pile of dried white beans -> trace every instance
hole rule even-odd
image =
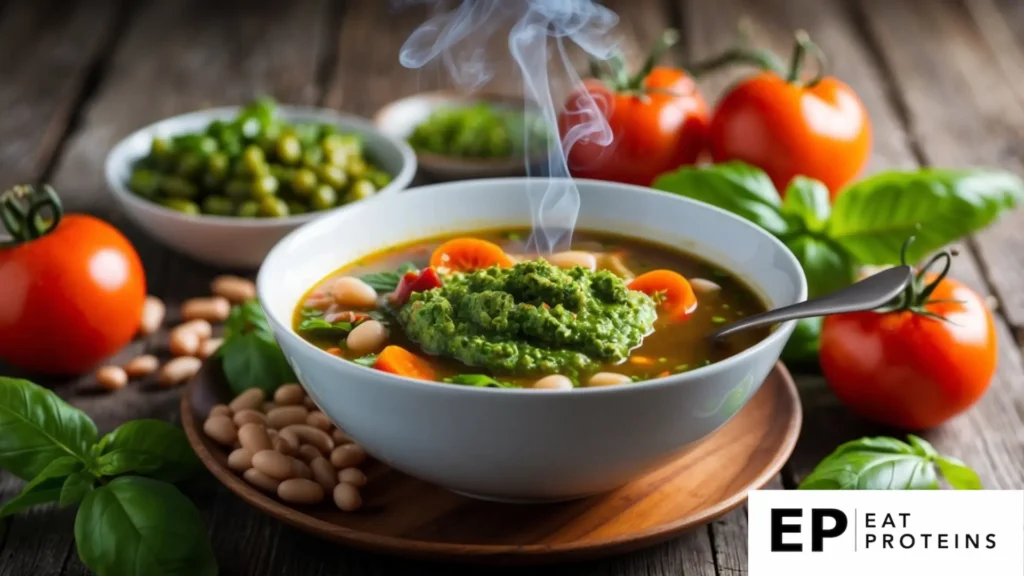
[[[237,276],[224,275],[216,277],[211,284],[212,296],[193,298],[183,302],[180,311],[181,323],[169,332],[168,350],[173,358],[161,366],[159,358],[152,354],[144,354],[136,357],[123,365],[107,365],[98,369],[95,376],[99,387],[108,391],[113,391],[124,387],[130,379],[142,378],[159,371],[157,382],[162,386],[174,386],[182,383],[196,374],[202,365],[202,361],[215,353],[222,343],[222,338],[213,338],[213,323],[220,323],[227,319],[232,304],[238,304],[255,297],[256,291],[254,282]],[[140,336],[150,336],[162,327],[166,314],[166,305],[156,296],[147,296],[143,308],[139,332]]]
[[[354,511],[362,505],[359,489],[367,484],[367,476],[357,467],[368,458],[363,448],[354,443],[319,410],[298,384],[287,384],[277,389],[272,400],[268,402],[262,389],[252,388],[239,395],[227,405],[217,405],[212,408],[203,426],[204,433],[217,443],[234,449],[227,458],[228,467],[241,475],[246,481],[264,492],[275,494],[283,501],[294,504],[317,504],[329,494],[338,508],[344,511]]]

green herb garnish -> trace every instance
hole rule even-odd
[[[447,383],[477,387],[512,388],[520,388],[516,384],[500,382],[486,375],[478,374],[460,374],[455,376],[446,378],[443,381]]]
[[[80,504],[74,527],[77,550],[81,561],[96,574],[171,574],[185,570],[195,576],[214,576],[218,569],[203,521],[195,505],[170,483],[191,477],[200,466],[181,429],[159,420],[139,420],[126,423],[98,440],[95,425],[86,414],[60,399],[56,394],[25,380],[0,377],[0,467],[28,481],[19,494],[0,506],[0,518],[37,505],[56,502],[62,507]]]
[[[282,384],[293,382],[297,380],[295,375],[274,338],[268,325],[262,309],[255,299],[233,307],[225,325],[223,345],[218,349],[217,354],[221,361],[225,377],[232,391],[236,395],[249,388],[258,387],[271,394]],[[313,321],[323,322],[322,319],[308,318],[302,322]]]
[[[391,272],[370,273],[360,276],[361,281],[362,280],[379,292],[393,292],[397,287],[403,275],[411,271],[416,271],[420,268],[411,262],[407,262],[398,267],[397,271]]]
[[[321,318],[306,318],[299,323],[296,330],[303,333],[308,336],[327,337],[333,338],[346,336],[352,330],[354,326],[352,322],[330,322]]]
[[[374,354],[369,354],[352,360],[353,362],[364,366],[371,367],[377,362],[378,355]]]

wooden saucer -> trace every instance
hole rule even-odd
[[[201,431],[202,422],[212,406],[230,399],[218,365],[209,362],[188,385],[182,399],[182,424],[195,451],[214,476],[242,499],[271,516],[311,534],[359,548],[408,556],[493,563],[533,563],[586,558],[628,551],[662,542],[725,514],[744,503],[748,491],[762,487],[779,472],[795,446],[802,418],[796,387],[786,368],[779,362],[750,402],[726,425],[679,459],[613,492],[572,502],[516,505],[480,501],[461,496],[374,463],[364,467],[370,482],[363,490],[363,509],[353,513],[340,512],[329,501],[317,506],[293,508],[247,484],[226,466],[227,452],[209,440]]]

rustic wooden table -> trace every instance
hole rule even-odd
[[[49,180],[61,191],[69,209],[97,214],[128,233],[145,261],[150,291],[166,300],[173,311],[184,298],[205,293],[215,271],[162,248],[125,220],[105,188],[101,167],[109,147],[129,132],[156,119],[210,105],[233,104],[265,92],[285,102],[327,106],[367,116],[393,98],[447,85],[443,72],[404,70],[397,63],[399,45],[427,13],[420,7],[392,14],[383,0],[351,0],[343,5],[324,0],[258,1],[158,1],[102,0],[75,2],[0,0],[0,185]],[[684,40],[672,56],[678,62],[711,55],[732,44],[738,20],[749,18],[755,41],[787,53],[793,28],[804,27],[831,56],[834,73],[857,89],[875,122],[875,147],[870,170],[921,165],[998,166],[1022,173],[1024,152],[1024,4],[1013,0],[857,0],[695,0],[663,1],[618,0],[606,2],[620,14],[627,47],[645,47],[668,25],[680,27]],[[1000,362],[992,387],[976,408],[926,436],[942,450],[969,461],[989,488],[1024,487],[1024,371],[1018,339],[1024,320],[1024,212],[1019,211],[962,245],[954,274],[997,302]],[[427,564],[359,552],[312,539],[254,511],[207,476],[186,488],[203,512],[223,574],[419,574]],[[538,569],[551,574],[721,575],[746,573],[746,514],[740,509],[688,535],[646,551],[590,563]],[[0,575],[35,576],[88,573],[77,557],[72,536],[73,511],[44,508],[20,514],[0,525]],[[836,444],[869,433],[884,433],[843,411],[818,377],[800,378],[805,414],[804,431],[794,456],[774,485],[791,488]],[[130,418],[153,417],[176,420],[180,391],[137,384],[111,395],[94,393],[90,377],[46,383],[94,417],[102,431]],[[125,359],[146,350],[164,353],[164,338],[159,335],[122,352]],[[0,500],[14,495],[22,482],[0,472]],[[702,84],[706,95],[713,99],[730,81],[724,76]],[[477,567],[444,566],[450,574],[493,573]]]

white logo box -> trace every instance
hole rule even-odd
[[[1024,576],[1024,491],[951,491],[805,491],[758,490],[749,494],[748,550],[749,576],[903,576],[919,574],[923,576]]]

